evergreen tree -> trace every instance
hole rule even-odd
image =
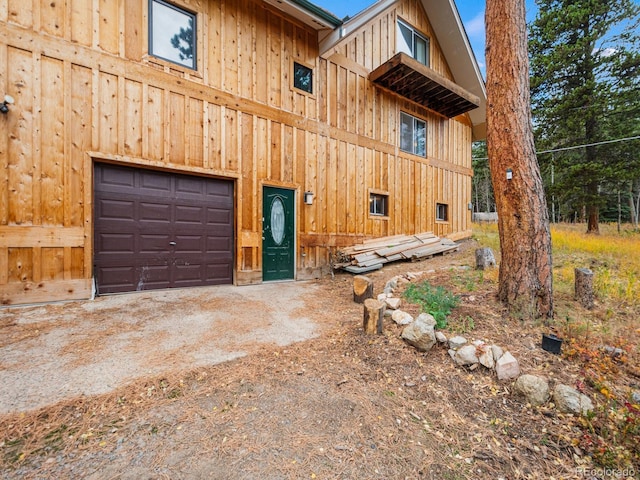
[[[607,203],[605,192],[625,188],[627,193],[634,180],[640,177],[640,144],[613,144],[591,145],[610,140],[638,134],[640,43],[638,28],[640,20],[640,6],[632,0],[536,0],[539,10],[530,30],[531,81],[532,103],[538,151],[588,144],[585,148],[562,151],[540,157],[543,172],[554,170],[554,183],[550,189],[551,195],[559,200],[561,219],[588,219],[588,232],[598,233],[599,211]]]

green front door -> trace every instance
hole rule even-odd
[[[263,196],[263,281],[294,279],[294,191],[285,189],[270,187],[264,187]]]

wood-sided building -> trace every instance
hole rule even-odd
[[[220,284],[251,284],[271,280],[312,278],[327,270],[333,249],[373,237],[429,231],[458,239],[471,234],[471,141],[484,136],[485,88],[453,0],[381,0],[348,21],[341,20],[305,0],[0,0],[0,97],[10,95],[15,102],[2,104],[0,119],[0,299],[3,305],[88,298],[97,293]]]

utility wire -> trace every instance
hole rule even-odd
[[[564,147],[536,152],[536,155],[539,155],[549,153],[553,153],[562,151],[566,151],[575,149],[601,145],[608,144],[617,143],[627,141],[640,139],[640,134],[635,136],[622,138],[620,139],[610,140],[568,147]],[[474,160],[488,160],[488,156],[483,158],[471,158]]]

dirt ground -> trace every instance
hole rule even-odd
[[[603,478],[576,444],[577,420],[548,406],[534,408],[512,395],[510,382],[499,382],[492,371],[481,368],[471,371],[453,364],[444,346],[423,354],[400,340],[401,327],[386,319],[383,335],[365,336],[362,331],[362,306],[352,301],[352,275],[340,273],[312,282],[273,284],[263,286],[146,293],[83,302],[6,310],[0,313],[1,349],[0,478],[175,479],[482,479],[570,479]],[[580,379],[579,367],[539,348],[544,326],[506,319],[494,296],[495,291],[464,266],[472,266],[475,244],[468,240],[457,253],[416,263],[395,263],[371,274],[378,294],[390,278],[413,271],[421,279],[459,289],[462,302],[444,333],[493,342],[514,353],[523,371],[572,385]],[[415,305],[403,308],[417,315]]]

